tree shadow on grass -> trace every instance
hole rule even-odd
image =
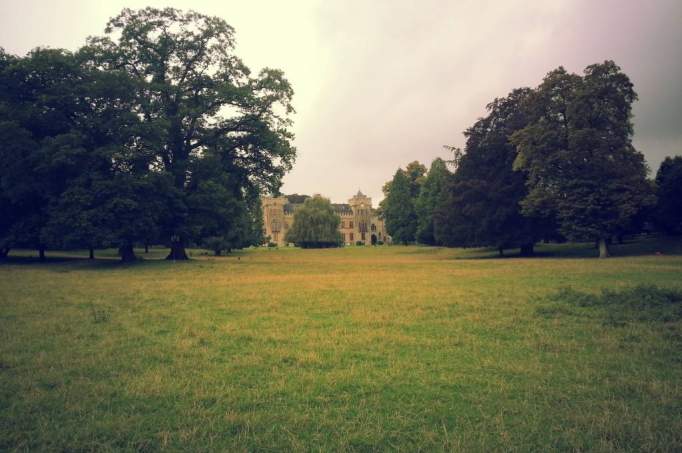
[[[504,255],[500,256],[496,248],[485,248],[467,249],[460,255],[453,258],[462,260],[473,259],[516,259],[520,258],[533,259],[549,258],[554,259],[565,259],[598,258],[598,251],[593,243],[580,243],[546,244],[542,243],[536,245],[534,256],[521,256],[519,249],[506,249]],[[611,256],[615,258],[624,257],[649,256],[682,256],[682,237],[651,236],[629,239],[620,244],[612,244],[610,248]]]
[[[41,267],[56,272],[69,272],[73,270],[86,271],[101,271],[113,269],[158,267],[178,265],[191,265],[195,263],[204,263],[208,261],[217,261],[235,259],[239,259],[249,253],[242,250],[235,250],[229,254],[216,257],[211,253],[202,249],[190,249],[190,259],[186,261],[165,260],[169,249],[155,249],[155,253],[145,254],[143,249],[136,249],[137,260],[129,262],[122,262],[114,249],[96,250],[95,259],[88,259],[88,251],[49,251],[44,260],[40,260],[36,253],[26,250],[15,250],[10,255],[0,262],[0,270],[5,265],[40,268]]]

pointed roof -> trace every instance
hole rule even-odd
[[[360,189],[359,189],[356,195],[358,197],[363,197],[365,196],[361,191]]]

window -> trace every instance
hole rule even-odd
[[[351,243],[354,239],[354,235],[353,233],[349,233],[350,237],[350,241]]]
[[[349,228],[353,228],[353,221],[349,221]]]
[[[373,224],[371,226],[371,231],[374,232],[376,231],[376,226],[377,225]]]
[[[345,228],[345,223],[342,219],[341,221],[341,227],[342,229]]]
[[[365,234],[364,230],[361,234],[361,240],[364,241],[366,240]]]

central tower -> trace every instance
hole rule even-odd
[[[359,190],[356,195],[349,200],[349,204],[353,212],[354,221],[357,226],[357,230],[359,234],[359,240],[363,242],[367,243],[372,217],[372,203],[371,198],[365,195]]]

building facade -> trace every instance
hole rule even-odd
[[[366,245],[371,245],[390,242],[390,237],[387,236],[383,219],[380,218],[373,207],[371,198],[359,192],[351,198],[347,204],[332,204],[335,211],[341,218],[339,229],[345,245],[355,245],[359,243]],[[285,237],[288,230],[293,224],[295,211],[303,204],[300,196],[296,197],[280,196],[282,197],[262,197],[262,203],[264,227],[264,234],[271,242],[281,246],[286,245]]]

